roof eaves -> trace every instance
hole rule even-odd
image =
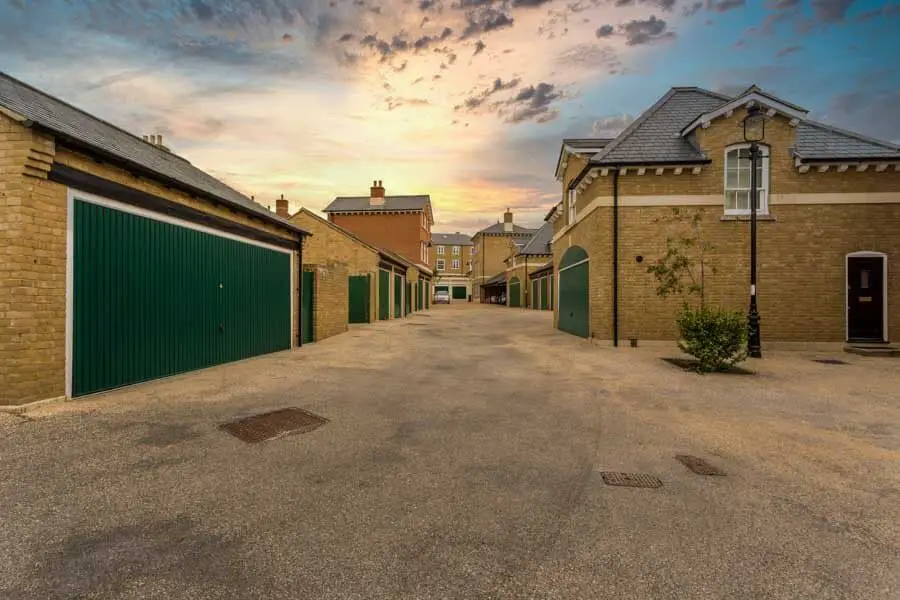
[[[747,103],[752,102],[758,103],[770,109],[784,114],[794,119],[803,120],[807,111],[801,108],[759,91],[752,91],[729,101],[713,110],[702,113],[681,130],[680,134],[683,138],[690,133],[704,122],[708,122]],[[781,107],[770,106],[776,104]]]

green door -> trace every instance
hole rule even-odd
[[[379,270],[379,286],[378,293],[379,299],[378,308],[379,320],[385,320],[389,319],[390,295],[390,272],[385,270]]]
[[[430,308],[431,298],[431,287],[429,282],[424,283],[424,296],[425,308],[428,309]]]
[[[314,320],[315,280],[315,273],[311,271],[304,271],[302,274],[302,300],[301,309],[302,323],[301,340],[303,344],[312,343],[314,335]]]
[[[467,296],[466,286],[452,286],[452,299],[457,299],[466,300]]]
[[[555,278],[553,274],[548,277],[549,281],[549,309],[552,310],[555,306],[555,297],[554,293],[555,287]]]
[[[412,283],[407,281],[406,286],[405,311],[405,314],[408,315],[412,312]]]
[[[394,313],[393,311],[394,318],[401,318],[402,297],[403,285],[402,278],[399,274],[395,274],[394,277]]]
[[[424,307],[424,300],[423,295],[424,283],[422,279],[417,282],[417,293],[416,302],[417,310],[422,310]]]
[[[533,309],[539,309],[539,280],[535,279],[532,282],[532,290],[530,300],[530,307]]]
[[[348,317],[349,323],[369,323],[370,275],[365,275],[349,276],[349,310]]]
[[[540,279],[540,308],[544,310],[549,310],[548,297],[548,281],[549,277],[545,276]]]
[[[521,307],[521,286],[520,281],[517,277],[513,277],[509,283],[509,291],[508,306],[513,307]]]
[[[72,396],[79,396],[291,348],[292,311],[291,254],[90,203],[76,199],[73,212]]]
[[[587,253],[579,247],[573,246],[566,251],[560,264],[560,278],[558,328],[563,331],[585,338],[589,337],[590,330],[589,321],[589,263],[587,259]]]

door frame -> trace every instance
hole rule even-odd
[[[70,187],[66,187],[66,271],[65,294],[65,393],[67,398],[72,398],[74,349],[74,296],[75,200],[86,202],[114,210],[157,221],[276,251],[290,255],[290,308],[291,312],[290,349],[296,348],[293,325],[296,317],[298,332],[302,326],[298,315],[296,303],[299,299],[302,281],[298,281],[295,252],[292,250],[258,241],[179,218],[156,212]]]
[[[883,270],[882,275],[882,341],[886,343],[890,339],[888,333],[888,257],[886,253],[874,251],[856,251],[845,255],[845,271],[844,294],[845,316],[845,342],[850,339],[849,332],[849,262],[851,258],[880,258],[882,261],[882,266]]]

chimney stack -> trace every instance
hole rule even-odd
[[[370,190],[370,206],[377,206],[384,205],[385,201],[385,191],[381,180],[375,180]]]
[[[285,199],[283,194],[281,194],[280,198],[276,199],[276,213],[278,216],[286,219],[289,218],[288,201]]]
[[[504,214],[503,224],[503,228],[504,232],[514,232],[513,219],[513,214],[508,208]]]

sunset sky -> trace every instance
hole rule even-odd
[[[366,195],[372,179],[382,179],[388,194],[431,194],[438,231],[474,231],[496,221],[507,205],[522,225],[536,226],[561,193],[553,175],[561,137],[612,136],[674,85],[693,85],[734,93],[754,83],[810,110],[815,118],[887,140],[900,141],[900,1],[835,0],[253,0],[0,0],[0,69],[138,135],[160,132],[172,150],[268,206],[283,192],[294,211],[302,205],[319,211],[336,195]]]

